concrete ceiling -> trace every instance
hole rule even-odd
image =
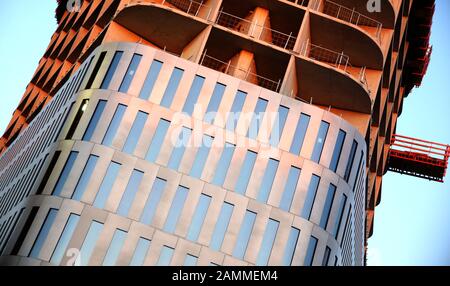
[[[351,78],[347,75],[336,70],[330,67],[321,65],[305,59],[297,58],[296,63],[297,76],[299,89],[299,97],[309,102],[312,97],[313,104],[329,106],[336,108],[370,114],[372,105],[370,97],[366,90],[356,81]]]
[[[142,3],[124,8],[115,18],[115,22],[121,25],[156,45],[162,48],[166,47],[171,52],[181,53],[184,47],[190,42],[202,31],[207,27],[207,24],[194,19],[159,6],[155,6],[151,4]]]
[[[353,66],[360,67],[366,67],[370,69],[375,69],[382,70],[384,61],[383,58],[383,54],[377,42],[371,37],[365,33],[349,25],[322,16],[317,14],[311,13],[311,27],[312,43],[330,49],[339,53],[342,52],[350,57],[350,61]],[[372,55],[369,57],[366,55]]]
[[[389,0],[380,0],[381,8],[379,12],[370,12],[367,8],[368,0],[332,0],[336,3],[351,9],[355,8],[356,11],[368,17],[378,21],[382,23],[384,28],[393,29],[395,24],[395,12],[393,7]]]

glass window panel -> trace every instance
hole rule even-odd
[[[301,169],[297,168],[298,167],[291,166],[287,180],[282,197],[280,202],[280,206],[279,207],[283,210],[289,212],[292,204],[293,200],[298,184],[301,172]]]
[[[187,146],[188,146],[192,131],[191,129],[184,127],[183,127],[181,131],[177,140],[177,142],[172,151],[171,157],[170,157],[168,165],[169,168],[177,171],[181,162]]]
[[[256,139],[259,133],[262,121],[264,117],[265,113],[268,103],[268,101],[262,98],[258,98],[257,102],[252,119],[250,123],[249,128],[247,135],[247,137],[251,138],[252,139]]]
[[[305,200],[301,215],[301,216],[309,221],[310,217],[314,203],[320,181],[320,177],[316,175],[312,174],[311,180]]]
[[[350,219],[351,221],[352,206],[350,205],[347,212],[346,220],[343,232],[343,236],[344,235],[347,233],[347,229],[349,225]],[[336,233],[335,238],[337,239],[339,233],[339,229],[341,225],[339,223],[338,231]],[[344,239],[341,239],[340,245],[342,248],[342,246],[345,241]]]
[[[43,193],[45,187],[47,184],[51,174],[52,174],[56,164],[58,162],[59,158],[61,155],[61,151],[56,151],[53,156],[45,172],[43,177],[35,194],[38,195],[42,194],[42,191]]]
[[[256,218],[256,213],[255,213],[251,211],[247,210],[245,214],[244,219],[240,227],[240,229],[236,243],[233,253],[233,256],[239,258],[239,259],[243,259],[247,248]]]
[[[352,170],[355,157],[358,146],[358,143],[355,141],[353,141],[352,147],[350,153],[344,177],[345,181],[348,182],[351,174],[351,170]]]
[[[203,172],[205,164],[209,155],[214,138],[208,135],[203,135],[202,141],[202,145],[198,148],[195,160],[191,169],[190,174],[191,177],[200,178]]]
[[[83,266],[89,265],[88,264],[91,256],[94,250],[97,241],[102,231],[104,226],[103,224],[96,221],[93,221],[91,224],[87,234],[80,250],[80,265]]]
[[[186,238],[192,241],[197,241],[199,235],[201,230],[208,211],[211,201],[211,197],[207,195],[203,194],[201,194],[199,201],[195,210],[189,230]]]
[[[170,247],[164,245],[162,248],[159,259],[156,265],[157,266],[166,266],[170,265],[171,260],[174,252],[174,249]]]
[[[213,113],[217,113],[219,109],[220,103],[221,105],[222,100],[226,87],[226,86],[220,83],[217,83],[215,87],[206,111],[205,122],[211,124],[212,124],[215,118],[215,114]]]
[[[150,96],[152,92],[157,79],[160,73],[163,63],[157,60],[153,60],[153,61],[150,68],[142,88],[140,93],[139,98],[147,100]]]
[[[160,201],[167,182],[166,181],[166,180],[160,178],[156,178],[156,180],[154,181],[152,189],[149,195],[140,219],[141,222],[146,224],[150,224],[152,221],[157,208],[157,206]]]
[[[279,221],[273,220],[274,219],[269,219],[264,235],[261,247],[259,251],[258,257],[256,263],[257,266],[264,266],[268,264],[268,261],[270,257],[279,226]]]
[[[72,139],[75,132],[89,104],[89,99],[83,99],[82,103],[81,103],[79,108],[74,118],[66,135],[66,140]],[[70,112],[66,114],[68,115]]]
[[[150,162],[155,162],[160,152],[161,147],[170,125],[170,122],[164,119],[161,119],[157,127],[151,143],[147,153],[146,156],[146,160]]]
[[[195,105],[198,101],[198,98],[204,83],[205,79],[206,78],[196,75],[193,82],[183,108],[183,112],[188,113],[186,114],[192,115],[193,111],[194,111]]]
[[[58,209],[50,209],[43,223],[31,250],[29,256],[35,258],[39,258],[39,255],[42,248],[47,238],[51,228],[58,213]]]
[[[307,131],[310,121],[311,117],[308,115],[301,113],[300,118],[297,125],[296,130],[294,134],[294,137],[291,144],[290,153],[297,154],[295,155],[300,155],[301,151]]]
[[[241,112],[244,105],[247,94],[247,93],[240,91],[238,91],[234,99],[234,101],[231,108],[226,125],[226,129],[230,131],[234,131],[237,125],[240,115]]]
[[[240,172],[240,174],[235,187],[235,192],[244,195],[248,186],[254,167],[257,157],[258,153],[248,150],[242,166]]]
[[[127,216],[130,209],[134,201],[136,195],[139,189],[144,173],[138,170],[133,170],[129,181],[122,197],[118,208],[117,213],[123,216]]]
[[[39,207],[34,206],[36,207],[32,207],[22,228],[15,243],[11,252],[11,255],[16,256],[21,248],[26,237],[30,229],[39,210]]]
[[[96,165],[99,158],[99,157],[94,155],[90,155],[88,160],[78,182],[76,186],[73,194],[72,197],[73,200],[81,201],[81,199],[84,193],[89,182]]]
[[[143,112],[139,110],[136,117],[123,148],[123,152],[130,154],[134,154],[133,153],[140,138],[143,130],[148,118],[148,113]]]
[[[104,208],[105,205],[108,199],[110,193],[112,189],[121,167],[121,164],[115,162],[111,162],[107,170],[106,174],[98,191],[93,205],[98,208]]]
[[[262,180],[257,200],[261,202],[262,202],[266,203],[269,197],[277,171],[279,165],[279,161],[274,159],[269,159],[264,176]]]
[[[130,86],[135,75],[142,58],[142,55],[136,54],[134,54],[131,61],[123,80],[119,89],[119,92],[126,93],[128,92]]]
[[[111,145],[119,127],[122,120],[127,107],[127,106],[120,104],[119,104],[114,114],[110,124],[105,135],[103,139],[102,145],[108,146],[112,146]]]
[[[193,255],[188,254],[188,256],[187,254],[184,262],[184,266],[195,266],[197,265],[198,257],[197,257]]]
[[[361,169],[365,167],[365,163],[364,165],[362,164],[364,157],[364,151],[361,151],[360,156],[360,158],[357,166],[357,174],[354,179],[352,191],[354,192],[358,185],[357,183],[358,179],[361,175]]]
[[[116,229],[111,242],[109,246],[103,262],[103,266],[113,266],[115,265],[118,258],[123,245],[127,235],[127,232],[124,231],[119,229]]]
[[[170,108],[182,77],[184,72],[184,70],[178,68],[174,68],[173,72],[170,79],[162,99],[160,105],[167,108]]]
[[[69,156],[58,179],[58,180],[52,194],[54,196],[58,196],[60,195],[67,180],[68,179],[74,164],[76,160],[79,153],[74,151],[72,151],[69,155]]]
[[[50,260],[51,263],[56,265],[60,265],[61,262],[63,257],[65,256],[65,252],[73,235],[73,234],[81,216],[71,213],[61,235],[54,250]]]
[[[289,112],[289,108],[284,106],[280,105],[271,133],[270,140],[270,144],[275,147],[277,147],[278,146],[281,139],[282,134],[284,130],[287,119]]]
[[[323,208],[322,216],[320,222],[320,227],[323,227],[321,228],[326,229],[328,222],[332,206],[336,191],[336,186],[335,186],[332,184],[330,184],[325,202],[324,209]]]
[[[319,130],[314,149],[312,155],[311,160],[317,163],[321,162],[320,161],[323,149],[327,135],[329,127],[329,123],[322,121]]]
[[[292,265],[293,258],[295,253],[300,233],[300,230],[296,228],[292,227],[291,228],[291,229],[284,253],[282,265],[284,266],[288,266]]]
[[[313,236],[311,236],[304,262],[304,266],[312,266],[316,249],[317,245],[318,239]]]
[[[220,159],[218,163],[212,183],[218,186],[222,186],[226,178],[227,173],[229,169],[231,162],[235,149],[236,146],[234,144],[226,143],[224,148]]]
[[[151,242],[150,240],[140,237],[138,241],[137,245],[130,263],[130,266],[141,266],[144,264]]]
[[[110,65],[103,81],[100,88],[103,89],[108,89],[112,80],[113,77],[116,71],[123,54],[123,52],[121,51],[117,51],[114,56]]]
[[[345,207],[347,200],[347,196],[344,194],[343,193],[339,207],[337,214],[338,214],[335,221],[333,231],[332,235],[335,237],[336,239],[339,233],[340,227],[342,223],[343,215]]]
[[[229,203],[225,202],[224,203],[215,226],[215,228],[211,239],[210,246],[213,250],[219,251],[221,248],[225,234],[228,228],[229,223],[233,212],[234,207],[235,206]]]
[[[322,266],[328,266],[330,256],[331,252],[331,250],[327,245],[324,256],[322,263]]]
[[[93,83],[102,65],[107,53],[106,51],[105,51],[101,53],[92,72],[86,85],[85,89],[91,89]]]
[[[179,218],[181,214],[184,207],[185,202],[188,195],[189,189],[185,187],[181,186],[179,186],[177,190],[170,209],[167,217],[165,222],[164,231],[171,233],[175,232]]]
[[[337,140],[330,165],[330,169],[334,172],[336,172],[341,154],[343,145],[346,137],[346,132],[340,129]]]
[[[99,101],[94,112],[86,130],[82,140],[85,141],[90,141],[93,135],[102,115],[107,103],[107,101],[103,100],[99,100]]]

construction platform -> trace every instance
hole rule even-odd
[[[450,146],[423,140],[397,135],[393,135],[390,152],[389,151],[388,168],[390,171],[426,179],[431,181],[444,182],[450,154]]]

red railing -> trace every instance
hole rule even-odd
[[[443,144],[413,138],[399,135],[393,135],[391,142],[391,148],[389,154],[389,169],[396,172],[402,173],[437,181],[442,182],[445,176],[448,165],[448,161],[450,156],[450,146]]]
[[[414,138],[394,134],[391,141],[391,147],[397,147],[402,151],[416,152],[420,154],[425,155],[448,162],[448,158],[450,157],[450,146],[448,145],[432,142]]]

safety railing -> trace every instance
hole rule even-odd
[[[375,31],[365,30],[370,34],[376,39],[379,44],[381,41],[382,23],[376,20],[362,14],[358,12],[354,9],[351,9],[342,5],[329,0],[288,0],[288,1],[296,4],[302,6],[311,8],[312,10],[319,11],[323,13],[333,17],[355,25],[359,27],[373,27]]]
[[[308,7],[308,6],[310,2],[310,0],[288,0],[286,1],[291,2],[301,6]]]
[[[333,17],[344,21],[360,27],[364,26],[368,27],[372,27],[375,29],[374,32],[369,32],[380,44],[381,40],[382,23],[378,21],[364,15],[358,12],[354,9],[351,9],[344,6],[328,0],[325,0],[322,12],[323,13]]]
[[[204,4],[203,5],[204,1],[196,2],[198,1],[188,0],[165,0],[162,2],[167,2],[186,13],[191,15],[209,20],[211,13],[212,9]],[[202,10],[206,11],[202,14],[201,12]]]
[[[231,64],[231,61],[226,62],[213,57],[209,55],[205,51],[202,56],[200,64],[204,66],[226,74],[232,75],[244,80],[258,85],[273,91],[278,92],[280,88],[281,83],[281,79],[277,81],[272,80],[261,76],[253,72],[249,69],[244,69],[235,66]]]
[[[331,66],[341,70],[355,77],[368,89],[368,84],[366,74],[366,67],[362,67],[358,68],[354,67],[350,62],[350,58],[342,52],[340,53],[324,47],[317,45],[313,44],[308,40],[302,44],[300,50],[300,55],[318,61],[325,63]]]
[[[130,0],[127,5],[130,5],[140,3],[152,3],[159,4],[175,8],[188,14],[197,17],[207,20],[210,20],[212,8],[204,4],[204,1],[184,0]]]
[[[436,159],[441,160],[439,163],[441,166],[446,167],[450,156],[450,146],[443,144],[413,138],[394,134],[391,140],[391,148],[392,150],[408,152],[412,152],[416,153]]]
[[[233,30],[249,36],[254,38],[277,46],[283,48],[287,50],[293,50],[296,42],[296,37],[294,37],[292,33],[288,34],[283,33],[279,31],[266,27],[264,23],[259,23],[256,21],[250,21],[222,11],[221,9],[216,20],[216,24]]]
[[[450,146],[438,143],[397,135],[393,135],[391,141],[391,147],[389,151],[389,170],[403,174],[406,174],[443,183],[445,178],[448,166],[448,160],[450,156]]]

